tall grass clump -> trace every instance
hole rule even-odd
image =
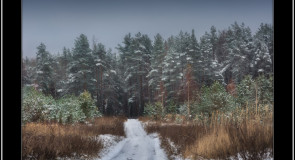
[[[185,158],[200,159],[225,159],[231,157],[237,158],[237,155],[245,159],[263,159],[269,151],[272,155],[273,141],[273,137],[272,110],[267,106],[260,110],[257,115],[254,105],[252,109],[248,108],[234,111],[230,114],[226,114],[221,112],[213,112],[210,120],[205,114],[202,118],[198,117],[188,123],[180,125],[174,123],[170,124],[156,123],[148,123],[145,128],[148,133],[158,132],[161,138],[161,144],[168,154],[171,160],[175,155],[181,155]]]
[[[42,123],[31,122],[26,124],[22,126],[22,159],[57,159],[58,157],[63,158],[81,159],[85,159],[97,157],[102,148],[104,147],[100,140],[96,138],[98,135],[105,134],[110,134],[120,136],[125,136],[124,129],[124,121],[127,119],[124,117],[102,117],[91,120],[91,124],[83,124],[79,123],[74,125],[72,124],[65,124],[44,122]]]
[[[221,158],[223,159],[227,158],[231,156],[237,156],[238,154],[244,159],[263,159],[267,154],[267,152],[273,148],[273,135],[272,112],[267,106],[263,107],[266,109],[259,111],[264,114],[257,114],[254,105],[252,109],[247,108],[239,111],[231,115],[227,115],[222,113],[214,113],[207,127],[205,136],[200,139],[193,144],[189,147],[187,147],[184,156],[192,156],[195,158],[201,157],[211,159]]]

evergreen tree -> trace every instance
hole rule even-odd
[[[213,45],[211,42],[211,38],[210,34],[206,32],[205,35],[202,36],[200,40],[200,47],[201,57],[199,61],[199,68],[200,66],[199,74],[197,74],[201,76],[201,84],[205,84],[208,85],[212,83],[213,82],[214,70],[214,66],[212,66],[213,63],[215,65],[216,62],[213,59]]]
[[[212,45],[212,59],[215,61],[217,61],[217,55],[216,57],[217,47],[217,40],[218,40],[215,26],[211,26],[210,31],[210,41]]]
[[[120,43],[117,48],[120,53],[122,54],[120,54],[119,67],[120,65],[119,75],[124,82],[122,87],[124,88],[124,94],[125,94],[124,98],[123,103],[125,107],[125,114],[129,116],[130,116],[131,105],[133,101],[132,97],[130,98],[131,93],[131,89],[129,86],[131,85],[131,81],[129,78],[132,76],[125,70],[127,70],[129,62],[129,58],[131,57],[131,48],[132,38],[130,33],[124,37],[124,41],[122,42],[124,45],[123,47]]]
[[[83,34],[81,34],[75,41],[75,45],[73,51],[72,60],[70,64],[69,65],[68,86],[70,92],[76,94],[74,95],[78,95],[81,93],[85,90],[90,90],[91,85],[88,83],[91,83],[90,79],[92,74],[91,68],[91,64],[93,64],[93,60],[91,54],[91,50],[89,47],[89,43],[87,37]]]
[[[155,38],[154,42],[153,47],[151,58],[151,69],[147,76],[148,76],[149,80],[149,85],[152,91],[152,96],[154,99],[155,100],[161,99],[164,95],[163,96],[164,93],[159,90],[161,90],[161,86],[162,80],[165,80],[165,77],[163,77],[163,69],[164,65],[163,63],[165,55],[165,51],[163,39],[161,35],[159,34],[158,34],[153,38]]]
[[[190,63],[192,67],[192,74],[195,76],[193,76],[197,83],[201,81],[201,77],[200,72],[201,74],[202,63],[200,63],[202,57],[201,56],[200,47],[198,42],[195,36],[194,31],[193,29],[192,32],[190,39],[188,54],[189,54],[191,58],[192,56],[192,60],[189,61],[189,65]]]
[[[109,49],[108,52],[103,44],[95,42],[91,51],[86,35],[82,34],[76,39],[72,51],[64,47],[61,53],[54,56],[50,55],[43,43],[39,44],[36,59],[29,60],[28,58],[22,60],[22,85],[31,85],[56,98],[70,94],[80,95],[85,90],[95,99],[96,105],[102,113],[107,115],[116,114],[123,114],[124,111],[126,116],[134,116],[143,115],[144,109],[146,102],[150,103],[149,107],[154,107],[153,103],[157,102],[156,106],[160,106],[162,111],[169,110],[169,104],[174,104],[174,106],[181,106],[190,114],[195,112],[191,107],[195,102],[207,107],[198,87],[202,85],[210,86],[217,80],[222,83],[216,82],[220,88],[234,84],[238,85],[245,75],[251,75],[255,77],[261,74],[267,75],[272,73],[273,61],[273,50],[272,46],[273,42],[272,36],[273,30],[272,26],[267,24],[262,24],[256,34],[252,37],[250,28],[235,22],[229,28],[218,33],[214,26],[197,41],[194,30],[190,33],[181,31],[177,36],[171,36],[166,40],[158,33],[154,38],[153,44],[147,35],[139,33],[132,37],[130,33],[124,37],[123,44],[119,44],[117,48],[119,52],[118,56]],[[263,81],[264,87],[271,83]],[[268,97],[267,94],[262,97]],[[208,96],[212,94],[208,92]],[[86,110],[85,114],[89,114]]]
[[[123,82],[121,78],[118,74],[117,71],[118,71],[118,67],[115,53],[112,53],[111,49],[109,49],[106,53],[106,60],[105,60],[109,67],[108,68],[105,73],[104,80],[104,85],[105,87],[103,91],[105,106],[104,104],[105,109],[105,113],[108,115],[116,114],[120,114],[124,113],[123,102],[123,94],[124,92],[122,86],[123,86]]]
[[[105,47],[103,44],[99,43],[98,44],[94,44],[92,55],[95,64],[92,69],[95,76],[96,77],[92,79],[95,84],[93,88],[95,88],[95,92],[94,93],[96,96],[96,100],[97,106],[99,106],[102,113],[104,114],[105,112],[105,110],[103,98],[103,93],[105,73],[108,67],[108,65],[106,61],[106,52]]]
[[[180,67],[179,69],[177,63],[179,63],[177,57],[178,55],[175,48],[175,39],[172,35],[171,37],[169,37],[165,47],[167,47],[167,54],[165,55],[163,63],[164,63],[163,68],[163,72],[164,86],[166,89],[166,94],[167,100],[166,98],[166,103],[169,103],[169,101],[175,101],[175,97],[177,96],[178,87],[180,82],[181,77],[179,75]]]
[[[253,53],[254,46],[253,45],[253,39],[251,35],[251,32],[249,27],[245,27],[244,23],[241,24],[243,25],[238,25],[236,21],[228,31],[227,34],[227,45],[228,55],[226,60],[224,64],[223,63],[224,66],[229,65],[230,65],[229,69],[230,69],[231,76],[227,77],[227,81],[233,77],[234,81],[239,82],[245,75],[250,74],[251,69],[250,68],[250,63],[253,58],[254,54]]]
[[[258,42],[259,44],[260,42],[260,46],[265,46],[263,47],[268,50],[265,51],[263,51],[268,53],[270,57],[270,61],[269,61],[271,64],[270,68],[268,70],[270,69],[270,72],[273,72],[273,62],[274,58],[273,53],[273,27],[269,24],[263,24],[263,22],[260,26],[260,27],[254,37],[256,42],[256,50],[257,50],[257,45],[259,46]],[[268,64],[267,64],[265,65],[270,65]]]
[[[22,79],[22,87],[26,85],[30,84],[30,80],[28,76],[28,70],[27,72],[29,65],[28,67],[28,63],[29,61],[27,57],[26,58],[24,61],[23,57],[21,62],[22,68],[21,73],[22,77],[21,75]]]
[[[52,79],[53,73],[52,62],[52,58],[49,52],[47,50],[46,52],[46,47],[42,42],[37,48],[36,65],[36,80],[40,90],[45,94],[47,95],[49,94],[54,95],[54,89],[55,91],[54,83]]]
[[[255,77],[259,75],[260,74],[267,73],[271,73],[272,69],[272,64],[271,57],[269,53],[269,50],[267,46],[264,42],[259,40],[260,39],[256,39],[254,43],[255,47],[255,55],[253,59],[251,64],[250,65],[253,69],[253,74]]]
[[[123,70],[123,78],[125,82],[125,86],[127,94],[127,101],[126,101],[128,108],[126,108],[127,115],[134,114],[131,116],[143,115],[144,105],[145,101],[149,98],[149,89],[147,85],[147,75],[150,69],[150,61],[151,47],[151,42],[147,35],[142,35],[140,32],[135,35],[135,37],[131,37],[131,34],[126,35],[124,39],[124,46],[119,45],[118,49],[122,54],[120,57],[121,64],[125,64],[122,66]]]

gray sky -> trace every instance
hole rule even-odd
[[[213,25],[219,30],[226,29],[236,21],[240,24],[243,22],[252,29],[252,35],[256,32],[261,23],[267,23],[272,24],[273,16],[273,4],[272,0],[22,0],[22,41],[23,57],[35,57],[37,51],[36,47],[42,42],[47,46],[47,50],[52,54],[61,53],[64,46],[71,49],[73,48],[75,39],[82,33],[86,35],[92,47],[92,40],[95,36],[96,41],[102,43],[108,48],[112,48],[114,52],[118,51],[114,48],[123,41],[124,36],[130,32],[133,35],[139,31],[144,34],[148,34],[152,41],[156,33],[160,33],[165,39],[172,35],[177,35],[180,30],[190,32],[194,28],[197,39],[203,35]]]

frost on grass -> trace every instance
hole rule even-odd
[[[244,156],[243,157],[239,152],[237,155],[229,157],[229,160],[244,160],[244,157],[245,156],[246,159],[252,159],[251,155],[248,154],[250,153],[245,153]],[[273,160],[273,157],[271,153],[271,149],[268,149],[268,151],[260,157],[262,158],[260,159],[265,160]]]

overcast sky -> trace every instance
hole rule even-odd
[[[144,34],[148,34],[153,41],[156,33],[160,33],[165,39],[172,35],[177,35],[180,30],[190,32],[195,28],[195,33],[198,40],[213,24],[219,30],[226,29],[236,21],[240,24],[243,22],[251,28],[253,34],[256,32],[261,23],[273,24],[273,4],[272,0],[22,0],[22,41],[23,57],[35,57],[36,53],[36,47],[42,42],[47,46],[47,50],[52,54],[61,53],[64,46],[71,49],[73,48],[75,39],[82,33],[87,36],[91,46],[94,38],[108,48],[112,48],[114,52],[118,52],[115,48],[120,43],[122,43],[124,36],[130,32],[133,35],[139,31]]]

